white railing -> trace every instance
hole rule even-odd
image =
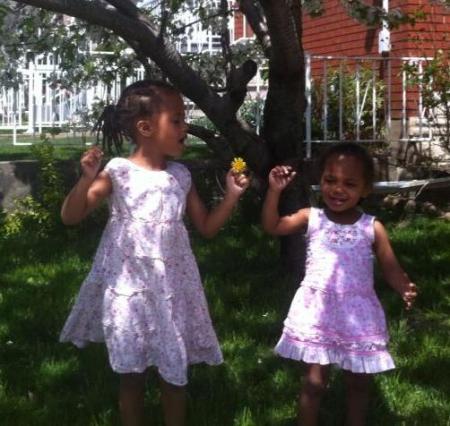
[[[23,131],[28,134],[42,133],[43,128],[70,126],[74,128],[81,124],[81,115],[90,112],[95,104],[102,101],[106,103],[117,99],[121,91],[123,82],[118,79],[109,85],[101,82],[89,87],[75,87],[68,89],[63,86],[54,84],[54,76],[58,77],[61,72],[55,64],[37,63],[29,62],[28,67],[17,70],[22,78],[23,83],[19,85],[18,89],[8,88],[0,88],[0,130],[11,130],[13,134],[13,143],[17,145],[17,131]],[[144,69],[137,69],[134,74],[127,79],[125,83],[127,84],[144,77]]]
[[[400,141],[429,141],[433,136],[433,130],[427,118],[428,114],[423,105],[421,86],[411,87],[402,64],[414,62],[420,71],[426,58],[405,58],[387,59],[380,57],[342,57],[307,55],[305,59],[306,71],[306,92],[307,108],[305,114],[305,140],[307,157],[311,156],[313,144],[350,140],[369,143],[386,141],[390,134],[393,117],[401,122]],[[54,62],[30,62],[26,68],[19,69],[23,82],[16,90],[0,88],[0,130],[12,130],[13,142],[17,145],[17,131],[23,131],[29,134],[41,133],[43,128],[68,126],[75,127],[79,124],[81,115],[91,111],[94,104],[100,101],[107,102],[117,100],[123,83],[118,80],[109,85],[100,82],[94,86],[67,89],[54,84],[51,75],[61,73]],[[264,98],[266,87],[258,73],[252,84],[250,95],[254,100]],[[133,76],[129,77],[125,84],[144,77],[144,69],[138,69]],[[189,111],[198,115],[194,105],[188,103]],[[413,96],[414,104],[406,102]]]
[[[332,143],[345,140],[373,143],[386,141],[390,137],[393,119],[401,121],[401,132],[397,140],[404,142],[417,141],[431,141],[433,137],[433,128],[427,117],[427,112],[423,105],[422,94],[423,89],[422,85],[414,86],[408,81],[407,74],[403,67],[407,64],[415,64],[420,74],[428,58],[408,57],[394,58],[374,57],[356,57],[305,55],[305,86],[307,107],[305,114],[305,130],[306,156],[310,158],[313,144],[320,143]]]

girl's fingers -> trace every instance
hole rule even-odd
[[[250,183],[250,179],[246,176],[243,174],[239,174],[241,175],[235,175],[235,183],[242,188],[246,188],[248,187]]]

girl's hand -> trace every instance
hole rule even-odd
[[[239,198],[246,190],[250,184],[250,178],[242,173],[237,173],[230,169],[226,176],[226,193],[237,198]]]
[[[270,189],[274,191],[279,192],[283,191],[287,186],[294,178],[296,176],[296,172],[292,168],[291,166],[276,166],[269,172],[269,185]]]
[[[100,168],[103,155],[103,153],[100,148],[96,147],[92,147],[83,154],[80,161],[81,168],[83,176],[93,181],[96,177]]]
[[[409,281],[409,278],[407,278],[407,282],[403,290],[401,295],[406,305],[406,309],[408,310],[412,308],[414,302],[417,295],[417,288],[415,284]]]

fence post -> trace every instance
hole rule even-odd
[[[35,119],[34,108],[34,63],[31,61],[29,61],[28,66],[28,127],[26,133],[29,134],[34,134],[34,123]]]
[[[309,54],[305,54],[305,89],[306,107],[305,111],[306,131],[306,158],[309,159],[311,158],[311,141],[312,137],[311,124],[311,119],[312,115],[311,108],[311,102],[312,98],[311,93],[311,57]]]

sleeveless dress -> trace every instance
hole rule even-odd
[[[82,285],[76,301],[61,333],[60,341],[69,341],[81,348],[88,343],[106,341],[111,368],[118,373],[142,372],[150,366],[156,366],[162,378],[169,383],[181,386],[187,384],[187,368],[189,364],[205,362],[211,365],[222,363],[223,359],[211,321],[198,269],[183,221],[186,197],[191,185],[191,175],[184,165],[174,162],[168,162],[166,170],[152,171],[141,167],[124,158],[114,158],[104,167],[112,182],[112,193],[109,200],[110,216],[97,250],[91,270]]]
[[[363,213],[356,223],[349,225],[340,225],[329,220],[322,209],[311,208],[306,236],[308,244],[305,277],[295,295],[286,318],[282,335],[274,350],[280,356],[313,364],[335,364],[343,369],[358,373],[376,373],[394,368],[394,363],[387,350],[388,336],[384,312],[375,292],[373,282],[373,260],[372,245],[374,241],[374,217]]]

